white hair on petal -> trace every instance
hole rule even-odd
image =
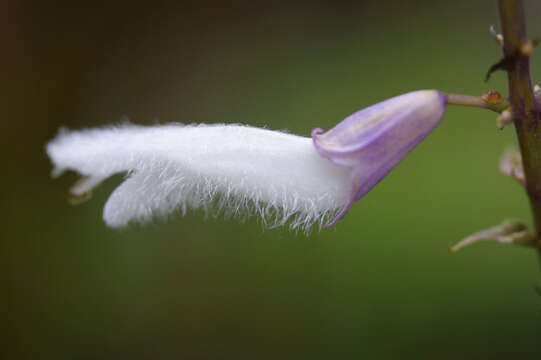
[[[243,217],[254,213],[259,215],[267,228],[287,224],[293,229],[309,230],[313,224],[321,225],[334,216],[347,201],[349,193],[349,169],[335,165],[317,153],[310,138],[241,125],[189,125],[173,124],[152,126],[125,125],[75,131],[62,130],[59,135],[48,144],[46,149],[55,167],[53,174],[59,174],[66,170],[74,170],[87,177],[72,190],[73,195],[82,195],[103,180],[116,173],[128,172],[127,178],[111,195],[105,206],[104,221],[112,227],[121,227],[133,220],[145,223],[155,217],[164,217],[179,209],[183,215],[190,209],[203,209],[206,213]]]

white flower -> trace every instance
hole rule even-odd
[[[344,217],[353,204],[373,188],[439,124],[446,107],[447,95],[435,90],[421,90],[395,97],[364,109],[348,117],[327,132],[317,128],[312,131],[312,139],[274,131],[239,125],[188,125],[174,124],[150,127],[129,125],[60,133],[47,147],[47,152],[55,166],[54,175],[69,169],[80,173],[85,177],[70,190],[73,197],[87,198],[90,190],[113,173],[128,173],[128,178],[113,193],[105,205],[104,219],[108,225],[115,227],[123,226],[132,220],[144,222],[155,216],[164,217],[179,208],[183,214],[189,209],[202,209],[206,212],[240,215],[258,213],[266,226],[278,226],[289,222],[291,228],[301,228],[307,231],[313,224],[331,226]]]
[[[314,223],[321,225],[333,217],[347,204],[350,190],[350,169],[332,163],[318,154],[311,139],[281,132],[240,125],[192,125],[170,124],[157,126],[126,125],[77,131],[63,131],[47,145],[46,150],[55,166],[54,175],[58,175],[67,170],[74,170],[86,177],[71,190],[72,195],[82,197],[107,177],[117,173],[127,173],[127,178],[112,194],[105,205],[103,217],[108,226],[121,227],[133,220],[144,222],[156,217],[163,217],[179,209],[183,214],[189,209],[202,209],[206,212],[224,212],[237,215],[259,213],[266,226],[278,226],[289,222],[291,228],[309,229]]]

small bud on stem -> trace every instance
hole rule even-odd
[[[506,220],[501,225],[478,232],[467,237],[456,244],[450,247],[451,252],[455,252],[465,247],[480,241],[491,240],[498,242],[528,246],[534,246],[536,238],[535,235],[528,231],[526,225],[518,221],[510,220]]]
[[[494,25],[491,25],[489,29],[490,34],[491,34],[494,39],[499,45],[503,47],[504,43],[504,40],[503,35],[496,32]]]

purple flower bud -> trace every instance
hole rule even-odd
[[[435,128],[440,121],[444,112],[446,104],[446,95],[434,90],[421,90],[398,96],[379,103],[352,114],[327,132],[317,128],[312,131],[313,142],[318,152],[324,157],[338,165],[351,168],[351,188],[348,202],[341,211],[327,226],[332,226],[346,214],[353,204],[373,188],[409,153]]]

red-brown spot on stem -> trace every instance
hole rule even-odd
[[[482,95],[481,98],[486,102],[490,104],[498,104],[502,102],[504,100],[501,94],[495,90],[489,90],[489,91]]]

